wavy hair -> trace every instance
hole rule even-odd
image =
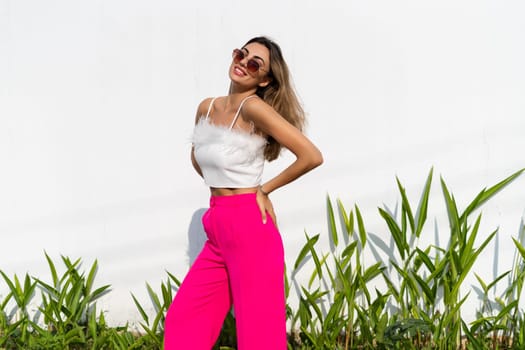
[[[245,45],[252,43],[258,43],[265,46],[270,51],[270,69],[267,74],[270,79],[270,83],[264,87],[258,87],[256,94],[273,108],[290,123],[302,132],[305,122],[305,113],[300,103],[293,86],[288,67],[283,57],[282,52],[278,44],[266,37],[261,36],[250,39]],[[280,154],[282,147],[276,140],[269,136],[264,152],[265,159],[269,161],[275,160]]]

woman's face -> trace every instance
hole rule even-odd
[[[246,87],[263,87],[269,83],[268,73],[270,70],[270,52],[264,45],[257,43],[251,43],[238,50],[234,50],[232,63],[230,67],[229,76],[233,83],[236,83]]]

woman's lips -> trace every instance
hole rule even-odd
[[[246,72],[244,70],[237,66],[235,66],[234,69],[234,73],[239,76],[245,76],[246,74]]]

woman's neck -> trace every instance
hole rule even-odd
[[[230,92],[225,98],[225,105],[226,109],[237,109],[241,102],[241,101],[247,97],[255,94],[256,90],[252,89],[253,90],[238,92],[234,92],[230,91]]]

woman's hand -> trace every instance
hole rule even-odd
[[[267,193],[263,193],[263,192],[260,187],[259,187],[256,194],[256,201],[261,213],[263,225],[267,223],[267,215],[268,213],[276,226],[277,226],[277,223],[273,205]]]

